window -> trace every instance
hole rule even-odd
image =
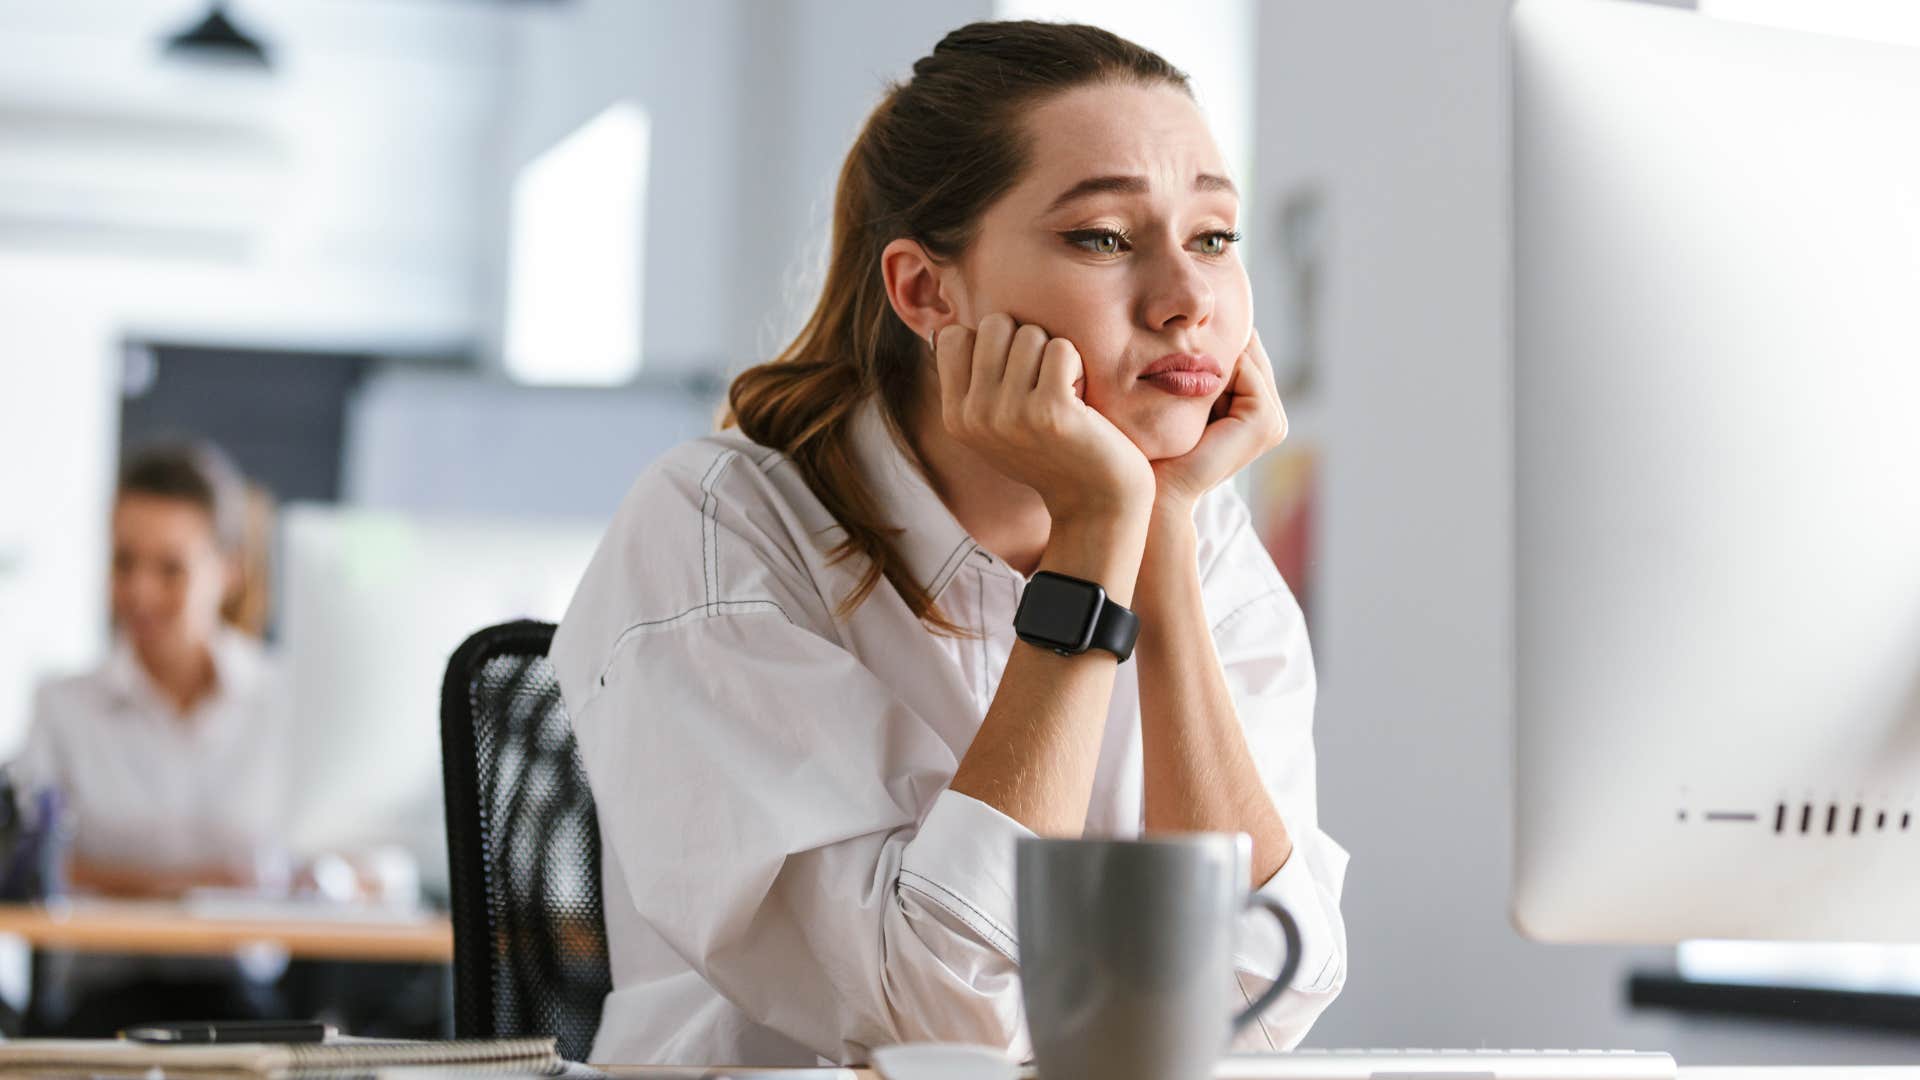
[[[630,102],[610,106],[520,170],[512,188],[504,363],[509,374],[524,382],[551,385],[615,385],[631,379],[639,369],[644,211],[649,125],[646,113]]]

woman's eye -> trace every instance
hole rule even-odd
[[[1105,256],[1117,255],[1132,250],[1132,245],[1128,236],[1120,231],[1101,229],[1076,230],[1065,235],[1069,242],[1092,253]],[[1194,241],[1200,254],[1215,257],[1224,255],[1230,246],[1241,239],[1241,234],[1231,230],[1217,230],[1202,235]]]
[[[1201,254],[1213,256],[1225,254],[1229,246],[1240,241],[1241,235],[1236,231],[1215,231],[1201,235],[1198,241]]]
[[[1080,230],[1067,234],[1068,241],[1093,253],[1103,255],[1114,255],[1127,251],[1129,246],[1124,235],[1113,230]]]

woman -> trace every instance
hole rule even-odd
[[[1090,26],[978,23],[951,33],[874,109],[839,178],[828,276],[816,311],[786,352],[733,382],[730,418],[740,429],[677,447],[638,480],[580,585],[552,652],[599,808],[613,980],[594,1053],[597,1061],[789,1063],[864,1060],[872,1047],[913,1040],[978,1041],[1026,1054],[1012,914],[1014,840],[1026,834],[1132,836],[1144,831],[1243,830],[1255,839],[1252,881],[1293,910],[1306,937],[1300,978],[1246,1046],[1293,1046],[1344,983],[1346,942],[1338,907],[1347,855],[1317,828],[1311,726],[1314,679],[1301,615],[1225,480],[1285,434],[1271,368],[1252,330],[1248,279],[1232,248],[1238,200],[1184,77],[1154,54]],[[1093,592],[1138,617],[1137,649],[1126,663],[1124,633],[1083,652],[1042,646],[1093,615]],[[1257,993],[1283,959],[1272,923],[1247,916],[1236,961],[1243,991]],[[1041,610],[1015,611],[1029,582],[1045,581]]]
[[[239,610],[247,511],[245,485],[234,467],[209,445],[154,448],[131,458],[122,469],[113,505],[110,583],[116,639],[102,669],[46,684],[37,696],[26,748],[12,769],[19,787],[58,789],[72,829],[68,876],[75,890],[127,897],[176,897],[197,886],[251,886],[276,860],[269,857],[282,832],[287,712],[281,684],[257,640],[228,624],[222,611]]]
[[[228,625],[222,614],[243,611],[241,549],[247,526],[244,484],[236,470],[211,446],[182,446],[151,449],[128,460],[120,476],[112,513],[111,601],[116,634],[109,657],[99,670],[47,683],[37,693],[26,746],[9,771],[19,792],[57,791],[68,842],[66,875],[74,891],[128,898],[176,898],[195,888],[283,885],[284,863],[276,852],[283,830],[288,715],[281,684],[256,639]],[[231,960],[141,962],[119,958],[69,957],[53,987],[36,987],[38,1020],[72,1034],[108,1034],[136,1020],[261,1014],[275,1007],[269,986],[243,976]]]

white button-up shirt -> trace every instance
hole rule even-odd
[[[1016,640],[1011,621],[1026,579],[967,535],[891,435],[874,401],[858,410],[854,446],[907,564],[952,621],[974,633],[962,639],[929,631],[885,580],[845,619],[834,612],[859,579],[858,560],[833,561],[841,529],[785,457],[730,431],[682,444],[645,471],[624,501],[577,590],[551,651],[598,808],[612,979],[592,1057],[599,1062],[787,1065],[866,1061],[871,1048],[920,1039],[970,1041],[1030,1054],[1020,995],[1014,910],[1014,847],[1027,828],[948,785],[984,718]],[[1199,570],[1215,644],[1252,752],[1294,842],[1293,855],[1263,890],[1284,902],[1303,929],[1303,958],[1293,989],[1236,1045],[1291,1048],[1344,985],[1346,944],[1339,904],[1348,855],[1317,826],[1313,735],[1314,673],[1300,608],[1255,536],[1243,501],[1223,484],[1198,508]],[[1084,833],[1131,838],[1143,832],[1143,763],[1135,664],[1118,667]],[[1243,914],[1235,960],[1242,992],[1256,995],[1279,969],[1285,950],[1271,915]]]
[[[221,629],[210,644],[216,687],[184,717],[156,686],[124,639],[117,639],[104,665],[92,672],[46,682],[37,692],[27,742],[10,768],[23,796],[44,787],[58,788],[72,833],[73,852],[87,860],[150,870],[183,871],[215,864],[249,866],[283,840],[288,774],[289,709],[283,682],[257,642],[235,630]]]

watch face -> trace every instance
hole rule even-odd
[[[1083,651],[1090,641],[1100,592],[1097,586],[1042,573],[1031,579],[1025,587],[1015,618],[1017,632],[1024,637],[1041,639],[1047,644],[1074,651]]]

